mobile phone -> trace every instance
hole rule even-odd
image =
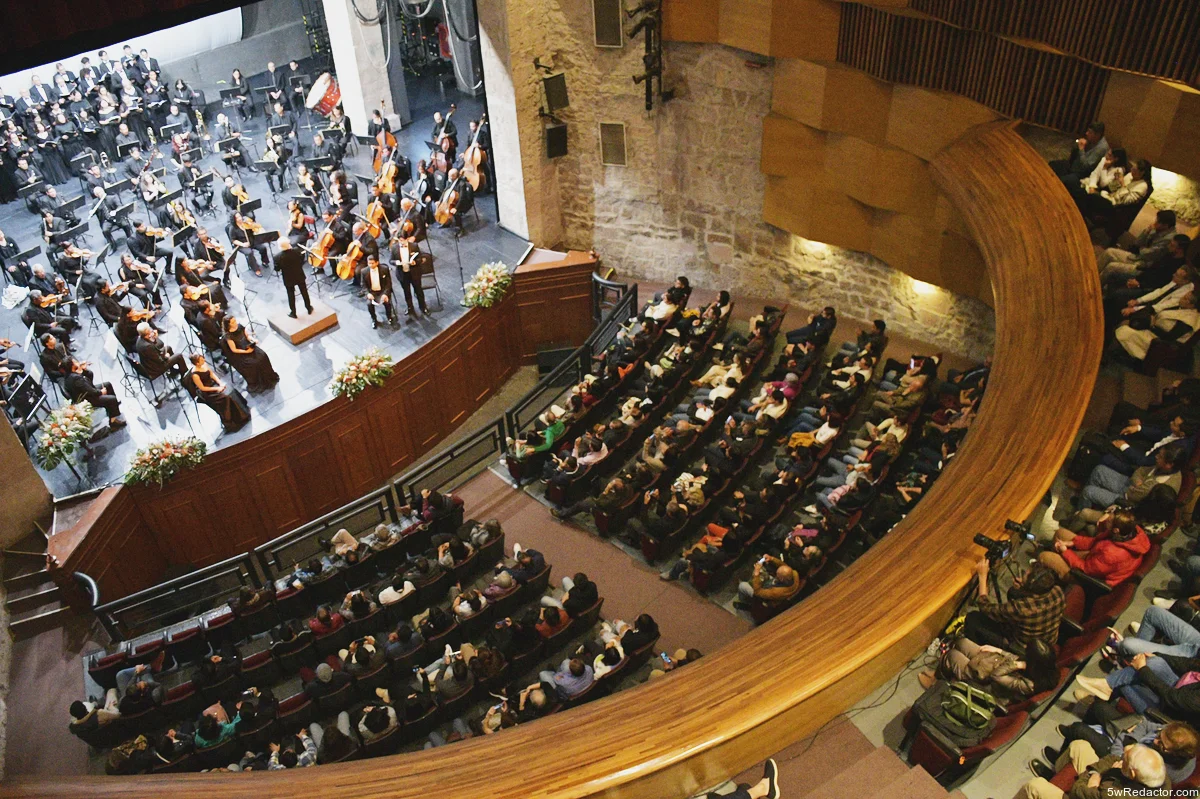
[[[670,665],[674,664],[671,658],[665,651],[661,653],[661,657],[665,664]]]

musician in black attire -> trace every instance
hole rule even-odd
[[[451,169],[448,176],[448,183],[445,194],[453,192],[457,194],[457,200],[450,209],[452,221],[456,229],[455,233],[456,237],[462,236],[464,232],[463,227],[463,217],[473,208],[474,198],[474,191],[469,182],[461,178],[457,170]]]
[[[127,353],[135,353],[137,341],[139,340],[137,329],[140,323],[133,315],[137,312],[132,308],[126,308],[124,314],[114,326],[113,331],[115,336]]]
[[[41,171],[30,164],[27,156],[21,154],[16,161],[16,167],[13,172],[14,176],[14,181],[18,187],[21,187],[35,183],[43,179]]]
[[[422,314],[429,314],[421,284],[422,267],[418,259],[422,256],[414,244],[406,239],[398,239],[391,245],[391,261],[401,285],[406,305],[405,316],[411,316],[415,314],[412,295],[414,291]]]
[[[40,336],[49,333],[62,342],[66,348],[70,348],[70,331],[78,329],[79,325],[75,320],[68,318],[58,320],[55,313],[44,306],[44,294],[39,290],[31,290],[28,296],[29,305],[22,314],[22,320],[27,328],[32,328],[35,334]]]
[[[269,252],[266,243],[251,247],[251,240],[253,235],[250,231],[243,229],[242,225],[246,223],[247,218],[235,211],[232,215],[226,231],[232,245],[245,258],[248,265],[259,277],[263,273],[257,256],[261,256],[264,263],[270,260]]]
[[[288,297],[289,311],[288,317],[297,318],[295,296],[297,289],[303,299],[308,314],[312,315],[313,309],[307,286],[305,268],[305,255],[303,250],[293,246],[289,240],[279,240],[280,253],[275,260],[275,269],[281,273]]]
[[[281,102],[276,102],[273,107],[273,111],[268,120],[268,129],[279,126],[287,126],[287,130],[284,134],[290,144],[294,144],[298,153],[301,149],[297,137],[298,122],[295,114],[290,111],[286,110]]]
[[[28,283],[28,287],[32,290],[41,291],[43,295],[47,297],[54,294],[54,284],[52,280],[45,271],[45,267],[41,264],[34,264],[31,268],[31,273]]]
[[[27,263],[23,261],[17,261],[16,256],[22,251],[15,241],[6,237],[4,233],[0,230],[0,268],[4,269],[8,276],[8,279],[20,286],[27,286],[31,272]]]
[[[221,347],[223,332],[221,324],[225,315],[219,306],[208,300],[200,300],[199,305],[199,312],[191,320],[191,324],[196,331],[201,342],[206,349],[215,352],[220,351]]]
[[[142,370],[151,380],[172,371],[181,380],[187,370],[182,354],[175,353],[161,341],[156,330],[146,322],[141,322],[137,328],[139,338],[136,344],[136,350]]]
[[[180,263],[177,278],[180,285],[186,285],[201,289],[206,289],[210,300],[228,308],[228,301],[223,289],[219,278],[213,278],[206,264],[188,259],[183,259]]]
[[[59,340],[50,332],[41,335],[42,350],[39,356],[39,362],[45,374],[58,383],[70,373],[70,357],[66,350],[65,345],[61,346]]]
[[[184,156],[181,167],[176,174],[180,187],[184,189],[185,193],[200,210],[207,210],[212,208],[213,195],[212,182],[209,181],[198,187],[196,181],[204,175],[193,163],[190,156]]]
[[[154,268],[143,263],[137,262],[130,253],[123,253],[120,257],[120,265],[118,269],[118,277],[127,287],[128,293],[141,300],[144,306],[148,308],[152,304],[161,305],[162,301],[160,292],[158,275]]]
[[[452,163],[454,159],[454,154],[457,149],[457,128],[450,118],[444,118],[440,112],[435,112],[434,117],[434,124],[431,135],[431,141],[441,147],[441,137],[445,136],[451,143],[449,151],[446,151],[447,161]]]
[[[93,298],[92,303],[98,314],[110,327],[118,323],[130,308],[120,302],[129,292],[123,283],[114,288],[110,282],[105,281]]]
[[[165,270],[167,274],[172,274],[174,270],[174,251],[158,244],[158,237],[149,235],[145,221],[136,219],[133,223],[135,230],[135,235],[128,243],[130,252],[137,258],[152,267],[157,267],[156,261],[162,258],[165,262]]]
[[[427,224],[424,214],[420,212],[415,202],[410,197],[404,197],[400,202],[399,215],[393,227],[395,237],[405,240],[414,245],[427,239]]]
[[[63,220],[68,228],[79,224],[78,219],[73,212],[64,210],[62,201],[58,197],[56,188],[48,185],[36,201],[42,214],[49,213],[59,219]]]
[[[340,215],[336,207],[330,206],[322,212],[322,219],[333,235],[334,242],[327,253],[330,258],[344,254],[354,238],[351,226]]]
[[[291,111],[295,114],[299,114],[304,107],[305,95],[305,89],[301,80],[296,80],[302,76],[297,62],[293,59],[282,73],[286,94]]]
[[[237,161],[242,167],[247,168],[254,172],[258,171],[251,161],[242,138],[240,125],[223,113],[219,113],[213,130],[213,134],[218,142],[233,139],[233,143],[225,146],[222,157],[227,163],[233,160]]]
[[[136,185],[143,171],[148,165],[147,160],[143,157],[139,146],[134,146],[130,151],[128,156],[122,163],[122,169],[124,176],[130,179]]]
[[[123,426],[127,423],[121,418],[120,403],[110,382],[95,384],[93,372],[82,362],[71,358],[69,371],[63,381],[63,391],[72,402],[86,401],[95,407],[103,408],[107,414],[110,428],[115,429]]]
[[[342,169],[342,150],[343,148],[325,138],[324,134],[318,131],[313,137],[313,147],[311,155],[312,159],[327,157],[331,159],[332,167],[335,171]]]
[[[367,255],[367,264],[359,268],[357,276],[357,282],[367,293],[367,306],[372,322],[373,329],[378,329],[378,321],[375,309],[377,305],[383,305],[386,309],[388,321],[394,326],[398,326],[398,321],[392,299],[392,288],[390,271],[380,265],[377,253]]]
[[[281,71],[277,71],[274,62],[268,62],[267,69],[267,86],[264,116],[269,116],[274,105],[284,97],[284,87],[283,74]]]

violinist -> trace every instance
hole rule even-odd
[[[205,348],[209,350],[216,351],[220,349],[223,332],[221,325],[225,315],[220,306],[208,300],[200,300],[199,305],[200,310],[192,319],[192,325]]]
[[[398,321],[392,299],[392,291],[390,270],[380,265],[378,253],[367,254],[366,265],[359,268],[356,277],[357,283],[367,291],[367,305],[373,329],[378,329],[378,321],[376,311],[376,306],[381,306],[386,309],[387,318],[393,327],[398,327]]]
[[[332,202],[339,207],[339,212],[343,219],[348,220],[352,208],[358,204],[358,183],[350,182],[343,171],[338,170],[331,173],[330,196]]]
[[[100,287],[99,291],[93,296],[92,303],[98,314],[110,327],[118,322],[130,307],[120,303],[128,294],[128,286],[121,282],[114,287],[107,279]]]
[[[191,246],[197,236],[195,216],[188,210],[181,200],[172,200],[164,205],[159,211],[159,220],[162,227],[169,229],[176,234],[190,227],[189,237],[182,242],[186,246]]]
[[[220,268],[223,272],[222,283],[226,287],[230,286],[230,270],[225,264],[226,248],[210,236],[206,228],[198,226],[196,238],[192,242],[192,254],[195,259],[203,262],[207,262],[214,265],[210,271]],[[218,263],[222,266],[214,266]]]
[[[91,252],[68,243],[59,257],[56,264],[56,271],[72,284],[78,283],[87,295],[94,295],[99,288],[102,282],[101,276],[87,268],[87,260],[95,255]]]
[[[118,269],[118,276],[120,280],[127,288],[128,293],[141,301],[144,307],[149,308],[152,304],[156,307],[161,307],[162,302],[159,287],[159,276],[154,268],[136,259],[129,253],[123,253],[120,258],[120,265]]]
[[[180,305],[184,318],[188,325],[194,328],[196,323],[196,319],[201,310],[200,302],[209,298],[205,287],[184,284],[181,288],[181,296]]]
[[[88,368],[89,364],[75,359],[70,359],[68,371],[63,380],[64,394],[73,402],[87,401],[93,406],[103,408],[106,412],[110,429],[116,429],[126,425],[126,421],[121,418],[120,402],[115,394],[115,390],[110,382],[95,384],[93,372]]]
[[[73,319],[77,319],[79,310],[72,293],[71,287],[61,275],[57,275],[53,277],[54,293],[56,299],[56,311],[61,314],[65,312]]]
[[[126,239],[132,239],[135,233],[134,228],[128,217],[128,210],[118,214],[121,205],[117,197],[108,195],[101,186],[93,186],[92,191],[93,195],[97,200],[96,213],[99,218],[101,229],[107,239],[111,242],[113,229],[120,229],[124,234]]]
[[[33,329],[35,335],[40,336],[49,333],[62,342],[66,349],[70,350],[70,331],[78,329],[79,325],[74,319],[66,318],[59,320],[50,308],[57,300],[53,297],[47,297],[39,290],[31,290],[28,296],[29,305],[22,314],[22,320],[26,327]]]
[[[167,231],[162,229],[148,226],[145,221],[140,219],[133,222],[135,233],[134,237],[128,242],[130,253],[153,268],[159,267],[159,262],[163,262],[166,274],[173,274],[174,259],[173,250],[164,246],[159,242],[169,235]]]
[[[424,293],[421,287],[421,266],[418,260],[421,254],[413,243],[405,238],[395,239],[391,247],[391,261],[401,285],[407,307],[405,313],[405,317],[415,315],[412,294],[415,292],[421,313],[426,315],[430,313],[426,305]]]
[[[34,264],[31,268],[31,275],[27,285],[30,290],[38,290],[48,297],[54,294],[54,282],[47,274],[45,265],[39,264]]]
[[[320,184],[304,163],[300,163],[297,167],[297,188],[301,196],[301,201],[307,210],[312,211],[315,215],[318,197],[321,190]]]
[[[166,186],[159,178],[153,169],[145,169],[138,178],[138,189],[143,199],[148,206],[168,193]]]
[[[39,355],[39,362],[45,374],[50,377],[56,382],[61,382],[70,372],[70,356],[67,352],[65,346],[52,333],[48,332],[39,337],[43,349]]]
[[[151,321],[155,311],[126,307],[124,313],[114,326],[113,331],[115,336],[125,350],[130,353],[136,352],[136,345],[138,338],[137,328],[143,322],[153,325]]]
[[[226,175],[223,179],[224,188],[222,190],[222,201],[227,211],[231,212],[237,210],[241,204],[249,201],[249,194],[241,184],[237,183],[232,175]]]
[[[207,262],[184,258],[180,262],[177,278],[181,286],[195,288],[203,295],[224,307],[228,305],[227,297],[223,290],[220,279],[212,277],[212,273],[217,269],[211,262]]]
[[[235,250],[243,256],[249,266],[257,276],[261,276],[262,272],[259,257],[265,262],[269,260],[269,251],[266,244],[252,245],[252,239],[254,234],[262,231],[262,227],[251,218],[235,211],[232,215],[229,223],[226,228],[226,232]]]
[[[312,237],[308,225],[311,220],[305,214],[297,200],[292,200],[288,202],[289,222],[287,240],[294,245],[302,245],[308,242]]]

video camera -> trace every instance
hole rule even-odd
[[[993,565],[1009,556],[1013,548],[1013,538],[1001,539],[992,539],[981,533],[973,538],[974,543],[984,548],[989,564]],[[1030,523],[1019,523],[1012,520],[1006,520],[1004,527],[1006,531],[1023,537],[1029,540],[1033,540]]]

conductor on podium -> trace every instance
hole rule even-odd
[[[281,252],[275,258],[275,267],[281,274],[287,291],[289,308],[289,318],[297,318],[296,310],[295,295],[298,289],[303,300],[308,314],[312,315],[313,309],[308,290],[305,271],[305,253],[300,249],[293,246],[291,242],[286,239],[281,239],[278,243]]]

